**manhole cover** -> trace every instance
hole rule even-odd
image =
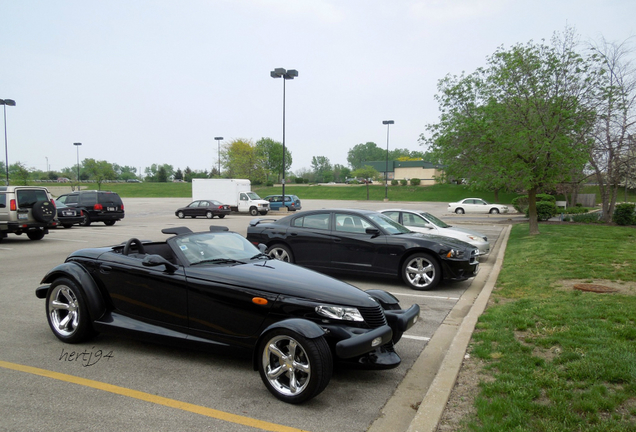
[[[575,284],[572,288],[583,291],[599,293],[610,293],[617,292],[617,289],[601,285],[595,284]]]

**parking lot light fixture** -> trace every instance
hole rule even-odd
[[[298,71],[293,69],[287,70],[283,68],[277,68],[270,72],[270,76],[273,78],[283,78],[283,110],[282,133],[282,144],[283,148],[282,169],[282,201],[284,207],[285,199],[285,81],[293,79],[298,76]]]
[[[217,140],[218,148],[218,172],[219,178],[221,177],[220,160],[220,142],[225,138],[221,137],[216,137],[213,139]]]
[[[395,122],[392,120],[384,120],[382,123],[387,126],[387,146],[386,157],[385,178],[385,201],[388,201],[388,169],[389,147],[389,126]]]
[[[74,147],[75,145],[77,149],[77,177],[78,189],[79,191],[80,174],[79,155],[79,146],[83,145],[81,144],[83,143],[74,143]]]
[[[9,173],[8,150],[7,130],[6,117],[6,106],[15,106],[16,102],[11,99],[0,99],[0,104],[3,105],[4,113],[4,127],[5,149],[5,157],[6,179],[6,185],[9,186]]]

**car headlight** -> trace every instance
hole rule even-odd
[[[325,305],[315,307],[315,310],[318,315],[331,319],[335,319],[351,321],[356,321],[360,322],[364,321],[364,320],[358,309],[349,307]]]
[[[455,249],[451,249],[446,255],[447,258],[460,258],[464,257],[464,251],[462,250]]]

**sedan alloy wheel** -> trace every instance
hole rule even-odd
[[[270,247],[267,251],[267,253],[270,257],[281,261],[293,263],[293,255],[291,251],[287,246],[281,244],[277,244]]]
[[[441,279],[441,271],[440,266],[437,261],[428,254],[424,253],[416,253],[409,257],[404,263],[402,269],[402,276],[406,284],[416,290],[428,290],[436,287]]]

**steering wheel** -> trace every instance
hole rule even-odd
[[[126,243],[123,249],[123,255],[129,255],[130,252],[133,247],[137,249],[137,253],[142,254],[146,253],[145,252],[142,242],[139,239],[135,238],[130,238]]]

